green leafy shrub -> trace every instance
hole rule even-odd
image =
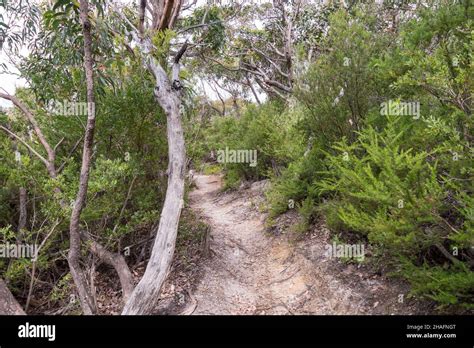
[[[260,106],[248,105],[240,117],[228,116],[215,119],[208,131],[209,151],[213,151],[217,157],[218,150],[245,150],[256,151],[257,155],[256,165],[252,166],[247,163],[221,163],[225,174],[225,188],[237,187],[241,180],[253,181],[270,177],[279,171],[302,152],[301,134],[293,127],[298,117],[298,110],[282,110],[280,105],[269,102]]]
[[[413,294],[427,297],[439,303],[443,307],[450,305],[461,305],[466,308],[470,309],[474,308],[473,298],[474,280],[474,273],[463,262],[456,262],[452,267],[432,266],[428,264],[424,264],[421,266],[415,266],[411,261],[406,261],[403,265],[404,273],[413,285]]]
[[[401,269],[403,274],[412,284],[414,293],[426,295],[444,304],[458,303],[468,307],[473,295],[472,273],[469,269],[469,256],[464,257],[474,240],[469,220],[465,218],[472,209],[472,200],[464,193],[466,188],[458,186],[454,189],[451,182],[440,176],[436,158],[442,158],[449,155],[442,152],[445,144],[441,144],[430,152],[422,151],[416,152],[411,148],[404,148],[402,139],[407,130],[404,120],[400,116],[389,119],[387,126],[380,132],[369,126],[360,133],[357,142],[348,145],[346,141],[337,142],[334,147],[339,153],[327,155],[328,170],[320,173],[325,177],[314,183],[320,195],[331,193],[334,199],[328,219],[340,229],[362,233],[386,261]],[[456,205],[463,207],[456,210],[447,198],[455,189]],[[464,249],[457,254],[459,258],[443,255],[454,248]],[[466,281],[450,284],[450,280],[464,278],[460,275],[467,273]],[[431,274],[436,274],[438,281],[426,283],[426,279]],[[465,294],[459,298],[458,292]],[[412,269],[418,270],[415,274]]]

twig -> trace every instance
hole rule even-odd
[[[137,176],[135,175],[132,179],[129,188],[127,192],[126,198],[123,204],[116,224],[113,229],[112,234],[113,236],[116,231],[119,225],[123,215],[126,208],[126,206],[130,198],[133,186]]]
[[[278,283],[281,283],[286,281],[290,279],[296,275],[300,270],[300,268],[297,268],[296,271],[287,277],[282,279],[273,281],[268,284],[271,285]]]

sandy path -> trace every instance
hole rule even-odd
[[[191,207],[201,212],[211,226],[211,245],[212,257],[204,264],[204,274],[193,295],[197,301],[197,307],[193,314],[302,314],[306,313],[323,314],[357,314],[362,304],[362,299],[354,291],[324,272],[324,267],[318,267],[282,237],[270,237],[264,233],[264,216],[258,213],[252,202],[251,194],[232,194],[218,195],[221,184],[220,177],[213,175],[209,176],[199,175],[195,177],[197,188],[191,194]]]

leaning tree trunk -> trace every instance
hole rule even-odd
[[[4,281],[0,277],[0,315],[25,315],[25,313],[20,305],[11,293]]]
[[[179,56],[173,67],[173,78],[171,83],[163,69],[155,61],[148,64],[156,79],[155,97],[167,116],[167,131],[169,162],[168,169],[168,184],[164,203],[160,218],[157,234],[150,259],[144,275],[134,290],[122,313],[126,315],[135,314],[151,314],[158,301],[160,290],[170,269],[174,253],[179,221],[183,205],[186,155],[183,131],[180,115],[180,89],[177,85],[179,68]]]

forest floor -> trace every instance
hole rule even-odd
[[[290,213],[281,217],[278,221],[280,233],[271,233],[265,224],[266,216],[260,208],[264,202],[263,192],[267,182],[259,182],[232,192],[221,192],[221,177],[217,175],[195,175],[196,189],[190,193],[190,206],[204,218],[211,228],[210,255],[203,263],[201,276],[190,293],[193,304],[190,314],[416,314],[431,313],[435,311],[432,304],[407,298],[409,286],[401,280],[389,279],[369,266],[361,264],[349,264],[325,255],[325,245],[331,244],[329,232],[323,223],[313,227],[304,238],[294,238],[289,232],[297,217]]]

